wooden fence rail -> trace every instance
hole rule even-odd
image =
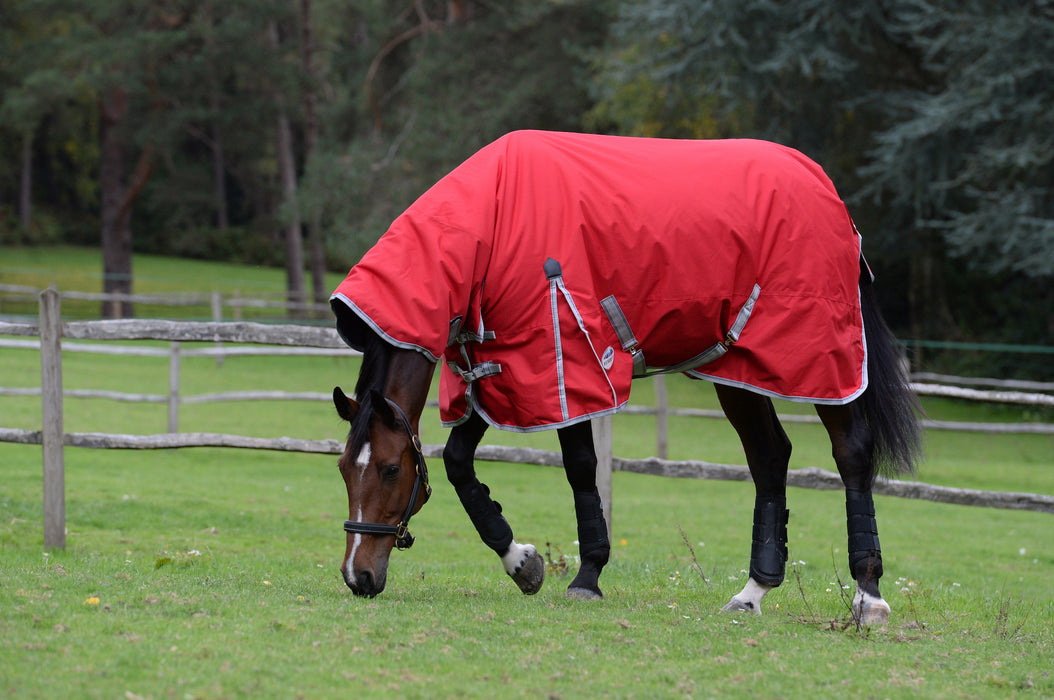
[[[93,433],[65,433],[64,444],[70,447],[109,449],[147,450],[198,447],[220,447],[340,455],[345,445],[337,440],[309,440],[290,438],[258,438],[216,433],[190,433],[147,435],[132,435]],[[875,493],[952,504],[1054,513],[1054,496],[1027,493],[995,492],[947,487],[912,481],[891,480],[879,477],[876,481]],[[748,467],[693,460],[666,460],[655,458],[636,460],[612,457],[612,470],[665,477],[736,481],[751,481]],[[544,466],[563,467],[560,452],[531,448],[486,445],[478,447],[476,460]],[[838,473],[815,467],[805,467],[788,471],[788,486],[821,490],[839,490],[844,487]],[[25,444],[41,444],[42,432],[0,428],[0,441]],[[442,457],[443,445],[423,445],[425,457],[438,459]]]
[[[337,441],[309,441],[285,437],[274,439],[199,433],[140,436],[91,433],[64,433],[62,418],[62,337],[93,340],[154,339],[167,341],[257,343],[298,347],[341,348],[350,353],[333,329],[305,326],[246,323],[186,322],[127,320],[61,323],[60,300],[57,290],[49,289],[40,294],[40,324],[0,322],[0,335],[39,336],[41,359],[42,431],[28,431],[0,428],[0,441],[42,445],[44,480],[44,546],[60,548],[65,546],[64,446],[116,449],[163,449],[200,446],[234,447],[339,454],[343,446]],[[746,467],[691,461],[671,461],[662,459],[628,460],[614,458],[611,453],[611,416],[593,422],[598,454],[598,482],[611,530],[611,472],[622,471],[690,478],[750,480]],[[998,493],[948,488],[919,483],[882,481],[876,489],[879,493],[951,503],[1054,512],[1054,497],[1032,494]],[[561,465],[559,454],[546,451],[484,446],[477,452],[478,459],[536,464]],[[794,470],[787,483],[808,488],[842,488],[838,475],[816,468]],[[427,456],[441,456],[442,446],[428,446]]]
[[[210,293],[184,292],[141,294],[81,292],[77,291],[60,291],[60,298],[84,301],[102,301],[127,302],[167,306],[201,306],[209,308],[214,321],[222,321],[223,308],[232,308],[235,321],[239,319],[243,308],[273,309],[301,312],[329,312],[329,305],[324,303],[306,302],[290,302],[284,299],[243,298],[239,292],[225,295],[216,290]],[[5,300],[12,299],[19,301],[37,300],[43,290],[29,286],[0,284],[0,292]]]
[[[341,343],[338,347],[326,348],[290,346],[257,347],[240,345],[213,347],[184,348],[174,341],[168,348],[119,345],[97,343],[63,342],[62,351],[169,358],[170,386],[168,395],[126,393],[109,391],[65,389],[64,396],[79,398],[102,398],[128,402],[169,403],[169,432],[178,432],[178,413],[180,405],[222,401],[249,400],[312,400],[328,402],[332,396],[325,392],[234,391],[182,396],[179,389],[180,359],[190,357],[213,357],[293,355],[308,356],[346,357],[359,354]],[[669,407],[663,376],[653,378],[656,394],[656,406],[626,406],[625,414],[657,415],[657,456],[666,457],[666,437],[668,417],[674,416],[724,419],[724,414],[717,410]],[[1004,423],[927,420],[922,421],[925,429],[996,434],[1054,434],[1054,423]],[[954,393],[955,387],[939,386],[941,396],[945,390],[951,389],[953,398],[984,401],[993,401],[991,393],[968,389]],[[0,338],[0,348],[40,349],[40,340],[7,340]],[[1015,392],[1020,402],[1036,405],[1050,404],[1054,397],[1039,394]],[[780,420],[787,423],[820,423],[816,415],[780,413]],[[0,395],[24,396],[39,395],[41,389],[0,387]],[[1048,385],[1039,382],[1007,382],[1006,387],[1029,385],[1038,390],[1044,390]],[[943,380],[964,383],[975,381],[968,378],[939,375]],[[22,332],[38,326],[24,324],[18,327]],[[8,326],[0,322],[0,334]],[[1000,381],[983,379],[978,381],[983,383]],[[1005,396],[1005,392],[996,392],[997,396]],[[912,384],[918,389],[924,385]]]

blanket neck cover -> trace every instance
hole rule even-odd
[[[847,404],[866,389],[866,352],[859,297],[860,238],[843,203],[821,168],[796,150],[757,140],[673,140],[525,131],[511,133],[477,152],[415,201],[353,268],[330,298],[342,337],[353,347],[363,349],[347,314],[354,314],[394,346],[418,350],[434,361],[442,361],[440,399],[443,424],[455,425],[476,411],[496,427],[521,431],[554,428],[614,412],[626,406],[633,376],[673,371],[794,401]]]

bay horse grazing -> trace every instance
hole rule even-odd
[[[334,389],[335,410],[352,425],[340,465],[350,501],[342,576],[354,594],[373,597],[384,590],[390,551],[413,543],[406,526],[431,494],[417,431],[436,362],[441,360],[440,417],[451,429],[443,454],[446,473],[474,526],[524,593],[533,594],[542,586],[545,564],[533,545],[516,543],[511,527],[474,472],[474,453],[489,425],[520,432],[556,428],[576,513],[581,566],[566,592],[572,597],[600,598],[599,577],[611,550],[595,480],[596,460],[589,420],[624,408],[633,378],[674,371],[715,382],[722,408],[741,439],[756,492],[748,582],[724,609],[760,611],[763,595],[783,581],[787,556],[786,481],[791,445],[777,418],[770,397],[813,403],[829,435],[845,491],[850,572],[857,584],[853,613],[864,624],[885,623],[890,610],[877,585],[883,572],[871,487],[879,467],[891,474],[913,472],[920,444],[916,399],[909,389],[892,336],[879,316],[857,230],[823,169],[795,150],[755,140],[684,141],[525,131],[508,134],[470,157],[412,204],[352,270],[330,299],[344,341],[365,354],[353,399]]]

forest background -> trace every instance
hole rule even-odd
[[[218,0],[0,0],[0,246],[68,244],[102,246],[104,291],[132,291],[134,252],[285,266],[289,300],[328,298],[321,272],[349,268],[411,201],[475,150],[512,129],[531,128],[678,138],[760,137],[796,147],[823,165],[854,213],[889,323],[906,338],[1054,346],[1054,35],[1054,0],[881,0],[874,2],[735,0]],[[1022,365],[1015,353],[985,353],[971,359],[985,376],[1020,374]],[[1054,379],[1054,362],[1026,362],[1030,379]],[[108,307],[108,315],[134,314],[130,303]]]

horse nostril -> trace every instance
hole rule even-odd
[[[356,584],[359,594],[371,597],[376,595],[375,584],[373,575],[371,571],[366,570],[356,573]]]

